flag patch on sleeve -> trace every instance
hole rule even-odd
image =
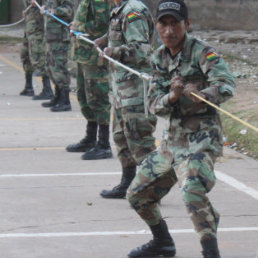
[[[211,61],[219,57],[219,55],[218,54],[214,52],[209,52],[211,53],[206,54],[206,59],[209,61]]]
[[[129,22],[131,22],[139,18],[141,14],[137,12],[131,12],[133,13],[129,13],[127,16]]]

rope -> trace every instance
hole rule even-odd
[[[24,18],[21,18],[20,20],[16,22],[11,24],[1,25],[0,24],[0,28],[6,28],[15,26],[23,22],[24,20]]]
[[[15,26],[21,23],[26,19],[24,17],[22,18],[18,21],[14,23],[10,24],[2,25],[0,25],[0,28],[6,28]],[[26,14],[30,9],[32,6],[33,5],[29,5],[23,12],[24,15],[26,15]]]
[[[147,104],[146,106],[147,100],[147,86],[146,81],[151,81],[153,77],[145,73],[141,73],[127,66],[108,56],[98,47],[95,45],[94,41],[91,40],[85,37],[83,33],[71,30],[71,31],[76,37],[77,38],[81,39],[95,46],[98,52],[102,54],[103,57],[115,64],[121,67],[130,72],[135,74],[141,78],[144,82],[144,97],[145,113],[146,117],[148,115]],[[252,125],[246,122],[226,111],[212,103],[192,92],[190,94],[201,100],[207,104],[211,106],[235,120],[239,122],[248,127],[258,133],[258,129]],[[51,16],[52,17],[64,25],[68,27],[69,27],[69,24],[63,21],[45,9],[44,13]],[[40,10],[42,8],[41,7],[35,0],[35,3]]]
[[[235,120],[252,129],[257,132],[258,132],[258,129],[252,125],[244,121],[228,112],[219,107],[203,98],[196,94],[192,92],[191,91],[191,95],[192,95],[206,103],[211,106],[223,113]]]

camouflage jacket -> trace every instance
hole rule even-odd
[[[151,68],[149,62],[149,57],[152,52],[152,48],[151,44],[152,40],[154,27],[152,18],[150,13],[146,6],[141,1],[133,0],[122,1],[121,5],[113,9],[111,14],[109,30],[107,35],[108,39],[108,46],[113,48],[113,53],[111,57],[132,68],[140,72],[150,72]],[[116,107],[121,107],[131,105],[136,105],[143,104],[143,82],[135,75],[111,63],[112,87],[114,98],[116,102]]]
[[[40,10],[36,7],[32,7],[26,12],[25,17],[25,31],[26,37],[41,35],[41,38],[44,31],[44,20],[43,15],[40,14]],[[23,0],[25,8],[29,7],[31,5],[31,1],[29,0]],[[36,1],[41,5],[42,5],[43,0],[38,0],[40,1]]]
[[[73,24],[78,32],[86,33],[90,36],[87,36],[89,39],[94,40],[99,37],[104,35],[108,31],[109,18],[110,10],[108,0],[82,0],[79,5],[77,10]],[[92,44],[90,44],[82,40],[75,39],[73,48],[74,50],[74,60],[80,63],[95,64],[99,63],[99,54]]]
[[[223,59],[216,53],[214,49],[203,42],[191,37],[186,34],[184,45],[182,50],[173,60],[167,48],[163,46],[156,50],[152,58],[153,76],[153,80],[148,94],[150,110],[151,112],[168,120],[167,137],[174,146],[181,146],[190,147],[184,142],[189,140],[190,136],[194,138],[198,133],[201,140],[202,136],[202,130],[208,130],[211,136],[220,138],[221,131],[219,117],[216,110],[203,102],[198,104],[193,102],[188,98],[182,95],[176,103],[172,104],[169,101],[169,94],[171,90],[170,83],[171,79],[178,74],[181,74],[184,83],[190,82],[195,84],[198,90],[205,94],[206,99],[216,104],[220,104],[233,96],[235,88],[234,80],[227,67]],[[220,149],[220,144],[215,148]]]
[[[69,41],[70,39],[70,35],[69,28],[53,18],[47,14],[46,19],[46,25],[45,34],[47,42],[52,41]],[[73,13],[74,1],[72,0],[45,0],[45,3],[47,10],[53,10],[55,16],[67,23],[69,23],[72,21],[74,12]]]

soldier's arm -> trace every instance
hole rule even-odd
[[[202,90],[201,92],[205,95],[206,99],[214,103],[219,104],[225,101],[234,95],[235,87],[234,79],[229,70],[226,64],[223,59],[216,53],[214,49],[210,48],[205,48],[202,52],[200,56],[199,65],[202,71],[205,75],[209,84],[208,88]]]
[[[124,63],[141,65],[141,64],[146,64],[149,57],[152,51],[152,47],[150,41],[151,34],[153,28],[150,28],[150,24],[148,22],[148,17],[142,13],[130,12],[126,17],[122,25],[123,37],[125,38],[126,44],[119,46],[114,48],[112,52],[112,57],[121,61]]]
[[[71,18],[73,15],[73,6],[74,8],[73,0],[62,0],[60,5],[56,8],[55,7],[54,14],[55,15],[59,17],[64,17]]]
[[[176,103],[172,104],[170,101],[170,93],[171,95],[170,86],[170,81],[167,81],[164,76],[157,68],[157,63],[155,63],[155,60],[152,60],[153,78],[148,93],[148,103],[150,112],[154,114],[165,118],[169,116],[177,104]]]
[[[99,1],[93,0],[92,3],[94,7],[94,12],[92,19],[84,23],[80,24],[75,23],[75,25],[78,31],[85,32],[92,36],[97,37],[101,36],[102,35],[107,31],[109,23],[109,4],[104,1]]]

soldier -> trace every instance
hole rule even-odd
[[[45,36],[47,44],[47,69],[49,73],[50,77],[52,81],[55,85],[55,94],[53,98],[48,102],[41,103],[43,107],[50,107],[50,110],[54,112],[68,111],[71,110],[71,106],[69,96],[70,75],[68,71],[67,65],[68,59],[68,52],[70,40],[70,35],[69,28],[53,18],[47,14],[46,18],[45,31]],[[67,23],[71,22],[73,18],[73,12],[74,0],[45,0],[45,5],[41,9],[41,14],[44,14],[45,9],[62,20]],[[36,0],[31,0],[34,2]]]
[[[73,46],[74,60],[77,61],[77,95],[83,116],[86,118],[87,122],[86,135],[79,143],[68,145],[66,149],[69,152],[86,152],[82,155],[82,159],[90,160],[110,158],[112,157],[112,153],[109,141],[109,134],[110,112],[111,105],[109,101],[109,93],[108,72],[107,61],[100,58],[98,53],[94,46],[82,40],[76,39]],[[94,40],[107,32],[109,20],[109,4],[107,0],[82,0],[79,5],[73,22],[70,28],[75,31],[87,33],[89,39]],[[99,128],[98,141],[97,146],[96,143],[97,128]]]
[[[25,73],[25,77],[26,81],[24,90],[19,94],[26,96],[34,96],[33,100],[40,100],[49,99],[54,96],[50,85],[50,81],[45,68],[45,60],[46,62],[45,53],[45,46],[46,48],[44,37],[44,21],[42,15],[37,7],[30,7],[25,14],[24,12],[25,20],[25,26],[24,39],[23,46],[21,50],[21,58],[23,66]],[[35,96],[32,84],[32,76],[34,71],[40,76],[42,76],[42,80],[43,86],[42,92],[37,96]],[[24,0],[24,5],[27,9],[31,4],[31,0]],[[37,2],[41,4],[41,0]]]
[[[147,118],[144,113],[143,82],[139,77],[121,68],[110,63],[110,67],[112,79],[112,88],[114,100],[113,103],[114,112],[113,131],[113,136],[118,152],[118,157],[122,166],[122,176],[121,183],[111,190],[103,190],[100,195],[105,198],[124,198],[126,194],[127,189],[135,175],[136,171],[136,166],[139,165],[149,152],[155,149],[155,139],[152,135],[155,129],[156,123],[156,117],[150,114]],[[148,57],[152,51],[151,42],[154,26],[152,18],[150,13],[146,6],[140,1],[132,0],[127,1],[117,0],[108,0],[116,5],[111,14],[109,30],[105,36],[95,41],[98,46],[102,47],[108,43],[108,47],[104,48],[104,53],[130,67],[142,72],[150,72],[150,67]]]
[[[131,251],[128,256],[131,257],[174,256],[176,251],[174,242],[170,235],[166,224],[161,215],[157,202],[166,195],[174,184],[178,182],[181,189],[182,196],[191,219],[198,234],[203,249],[202,253],[204,258],[220,258],[216,234],[219,221],[219,215],[208,199],[207,194],[215,184],[214,163],[216,159],[222,152],[222,130],[219,115],[215,109],[191,95],[191,91],[216,104],[222,103],[233,95],[235,87],[233,78],[222,58],[207,44],[187,34],[189,23],[187,7],[182,0],[163,0],[158,4],[156,16],[156,27],[163,44],[154,54],[152,59],[153,79],[149,92],[149,104],[151,112],[167,119],[168,123],[166,133],[159,148],[151,153],[142,164],[139,172],[128,189],[127,198],[132,206],[150,228],[153,235],[153,240]]]

